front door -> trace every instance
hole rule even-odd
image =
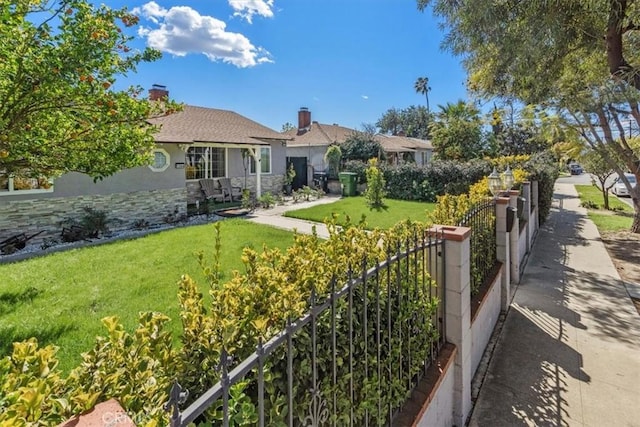
[[[293,181],[292,186],[293,189],[299,189],[308,184],[307,175],[307,157],[287,157],[287,167],[292,162],[296,174]]]

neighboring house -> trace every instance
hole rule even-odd
[[[355,130],[334,124],[321,124],[316,121],[311,122],[311,112],[303,106],[298,113],[298,127],[284,133],[286,137],[294,139],[287,142],[287,161],[293,163],[296,174],[293,185],[295,189],[311,183],[314,172],[326,172],[328,165],[323,158],[330,145],[343,143]]]
[[[303,106],[298,112],[298,129],[291,129],[283,134],[287,137],[294,140],[287,142],[287,161],[293,163],[297,173],[294,188],[311,183],[314,172],[325,172],[328,166],[323,157],[330,145],[344,143],[356,130],[334,124],[323,124],[311,120],[311,112]],[[421,166],[426,165],[431,160],[433,149],[430,141],[402,136],[391,136],[379,134],[374,137],[381,145],[387,157],[387,161],[392,164],[397,164],[403,161],[416,163]]]
[[[409,137],[402,135],[390,135],[378,134],[374,137],[381,145],[386,155],[388,163],[395,165],[405,162],[414,162],[419,166],[425,166],[430,162],[433,154],[433,147],[430,141]]]
[[[54,180],[52,185],[16,185],[13,179],[0,180],[0,241],[20,232],[33,233],[45,231],[39,238],[59,235],[64,219],[81,217],[84,207],[107,211],[110,218],[119,220],[112,228],[130,228],[135,221],[144,220],[152,224],[185,215],[189,204],[203,199],[198,180],[202,178],[230,177],[233,185],[249,189],[258,194],[268,191],[281,193],[285,173],[286,139],[282,134],[231,111],[200,107],[185,106],[183,111],[165,117],[149,120],[161,127],[156,139],[153,164],[124,170],[95,183],[89,176],[78,173],[68,173]],[[169,94],[164,87],[156,85],[150,92],[150,99],[158,99]]]

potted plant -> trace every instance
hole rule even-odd
[[[292,184],[296,174],[295,170],[293,166],[293,163],[290,163],[288,167],[284,176],[284,191],[286,195],[291,195],[292,189]]]

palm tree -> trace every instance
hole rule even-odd
[[[429,85],[429,78],[427,77],[419,77],[416,81],[414,85],[414,88],[416,92],[422,94],[426,96],[426,102],[427,112],[430,113],[429,100],[428,94],[431,89]]]

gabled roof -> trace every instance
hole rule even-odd
[[[381,145],[385,152],[410,152],[418,150],[432,150],[433,147],[430,141],[417,138],[402,136],[394,136],[381,134],[377,134],[375,138]]]
[[[335,143],[340,144],[344,142],[356,130],[336,125],[321,124],[314,121],[307,129],[292,129],[282,134],[289,138],[295,138],[291,141],[287,142],[287,147],[328,146]]]
[[[177,143],[188,144],[197,142],[210,143],[226,143],[260,145],[269,140],[287,140],[286,136],[232,111],[186,105],[182,111],[170,115],[149,120],[150,123],[160,126],[160,131],[154,136],[157,143]]]

